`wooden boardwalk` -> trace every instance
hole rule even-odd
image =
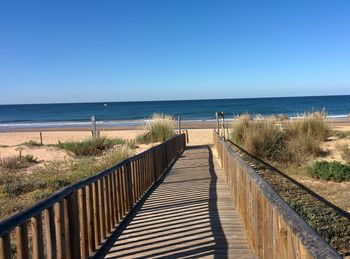
[[[211,150],[208,146],[195,146],[187,148],[181,157],[174,165],[164,180],[151,194],[140,209],[136,211],[125,228],[118,233],[109,249],[100,257],[111,258],[255,258],[248,245],[243,227],[238,212],[233,205],[221,171],[218,167],[216,161],[213,157]]]

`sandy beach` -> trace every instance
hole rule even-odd
[[[91,137],[91,130],[84,128],[45,128],[33,128],[31,129],[27,128],[25,129],[17,129],[13,131],[4,132],[0,132],[0,157],[4,158],[10,156],[17,155],[20,149],[23,155],[30,154],[42,161],[47,161],[55,159],[64,159],[68,157],[67,153],[54,147],[46,146],[44,145],[57,144],[58,142],[75,141],[80,141]],[[189,142],[188,145],[195,145],[212,144],[212,131],[216,126],[216,122],[202,121],[204,122],[184,122],[182,125],[184,129],[187,129]],[[119,138],[127,140],[132,140],[136,138],[136,136],[144,132],[140,127],[129,127],[99,128],[100,135],[110,138]],[[350,119],[327,120],[333,130],[350,131]],[[326,143],[325,148],[332,151],[331,155],[325,158],[325,160],[331,160],[335,158],[339,158],[339,155],[334,147],[337,143],[336,142]],[[42,132],[42,138],[44,146],[39,147],[31,146],[29,147],[22,144],[31,141],[40,142],[40,132]],[[344,142],[344,140],[339,140],[339,142]]]

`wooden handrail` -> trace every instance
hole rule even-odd
[[[0,259],[10,258],[15,255],[19,258],[26,258],[30,256],[34,258],[87,258],[95,253],[104,240],[118,225],[149,188],[160,178],[170,164],[186,147],[185,134],[180,134],[160,144],[121,162],[91,177],[66,187],[38,203],[0,222]],[[15,249],[11,248],[11,243],[15,243]]]
[[[259,258],[341,258],[335,250],[287,204],[273,188],[251,167],[236,153],[232,149],[218,133],[214,131],[213,135],[215,147],[217,151],[229,189],[235,205],[239,211],[247,234],[247,238],[251,247]]]

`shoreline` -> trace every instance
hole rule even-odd
[[[66,126],[58,127],[8,127],[0,128],[0,133],[23,132],[44,132],[67,131],[91,131],[91,127],[89,123],[87,123],[86,126],[81,126],[73,127],[75,126],[65,127]],[[214,120],[199,121],[189,120],[181,121],[181,129],[216,129],[216,121]],[[325,118],[332,128],[343,130],[350,130],[350,118]],[[105,126],[97,124],[97,130],[102,131],[113,131],[136,130],[142,130],[142,125],[137,125]],[[286,123],[290,121],[298,120],[297,118],[293,118],[289,120],[285,120],[281,122],[277,121],[277,123]],[[235,120],[229,119],[224,121],[226,125],[235,122]],[[177,122],[175,127],[177,129]]]

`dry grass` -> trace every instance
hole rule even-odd
[[[162,142],[174,136],[174,130],[175,122],[173,117],[169,115],[167,115],[155,113],[149,119],[144,128],[147,132],[136,137],[136,142],[142,144],[154,143],[158,142]]]
[[[63,149],[72,154],[76,156],[92,156],[101,155],[103,151],[107,150],[111,148],[116,145],[120,145],[125,144],[125,141],[121,139],[111,139],[104,137],[101,137],[97,138],[92,138],[77,142],[59,142],[58,147]]]
[[[35,169],[29,174],[24,172],[18,167],[11,169],[0,167],[0,218],[3,218],[21,210],[44,198],[66,186],[84,179],[112,166],[125,159],[133,155],[132,149],[128,146],[123,146],[119,146],[109,150],[99,157],[85,157],[63,161],[52,161],[47,163],[42,166]]]
[[[296,163],[301,164],[313,157],[319,155],[321,151],[320,146],[322,141],[326,140],[330,131],[328,126],[321,115],[312,113],[302,119],[288,123],[283,130],[280,126],[271,121],[263,121],[265,120],[253,121],[249,120],[247,116],[241,117],[240,121],[232,126],[230,137],[233,141],[240,145],[250,153],[260,158],[279,163]]]
[[[341,155],[341,158],[345,161],[347,162],[345,163],[350,163],[350,149],[349,145],[345,144],[339,144],[341,145],[337,145],[336,147],[339,151]]]

